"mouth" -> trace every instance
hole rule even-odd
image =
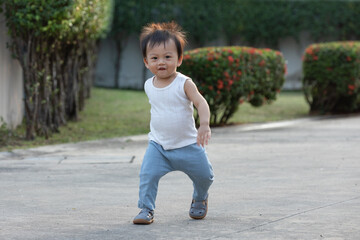
[[[162,70],[166,70],[166,69],[162,67],[157,69],[161,71]]]

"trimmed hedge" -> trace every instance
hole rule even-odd
[[[210,121],[212,125],[225,124],[236,111],[240,103],[247,102],[257,107],[266,103],[270,103],[275,99],[283,84],[286,67],[284,59],[280,52],[269,49],[259,49],[247,47],[212,47],[208,48],[201,48],[185,52],[183,62],[178,70],[192,78],[197,85],[199,90],[205,98],[209,104],[211,115]]]
[[[332,42],[330,43],[314,44],[309,46],[306,50],[303,59],[303,86],[306,99],[310,106],[310,111],[318,113],[346,113],[355,112],[360,110],[360,42]]]
[[[60,126],[66,124],[68,119],[78,119],[78,112],[84,108],[86,98],[90,97],[90,91],[93,80],[97,50],[97,41],[100,37],[104,37],[109,29],[112,19],[113,0],[56,0],[52,1],[36,0],[0,0],[0,5],[5,11],[6,22],[11,38],[9,47],[15,58],[19,60],[23,70],[25,100],[26,138],[30,140],[38,136],[44,136],[48,138],[54,132],[58,132]]]

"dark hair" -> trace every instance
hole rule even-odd
[[[186,43],[186,39],[185,34],[182,30],[180,26],[174,22],[170,22],[166,23],[151,23],[143,27],[140,37],[140,45],[144,59],[146,56],[148,46],[152,48],[156,45],[161,45],[159,44],[163,43],[165,47],[166,42],[171,39],[174,40],[176,46],[179,60],[183,53],[184,47]]]

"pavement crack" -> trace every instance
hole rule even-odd
[[[360,199],[360,195],[356,197],[352,198],[336,202],[331,203],[317,207],[306,210],[289,215],[283,217],[278,219],[260,224],[249,228],[237,231],[227,234],[225,234],[213,237],[207,239],[215,239],[223,237],[227,235],[233,234],[240,233],[253,230],[258,228],[272,224],[278,222],[294,217],[300,215],[318,210],[326,208],[337,205],[355,200],[356,200]]]

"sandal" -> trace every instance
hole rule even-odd
[[[143,208],[138,215],[134,218],[133,223],[136,224],[151,224],[154,220],[154,211],[146,208]]]
[[[207,199],[203,201],[197,202],[193,199],[191,205],[191,207],[189,211],[189,216],[194,219],[201,219],[205,218],[206,214],[207,214],[208,206],[208,199]]]

